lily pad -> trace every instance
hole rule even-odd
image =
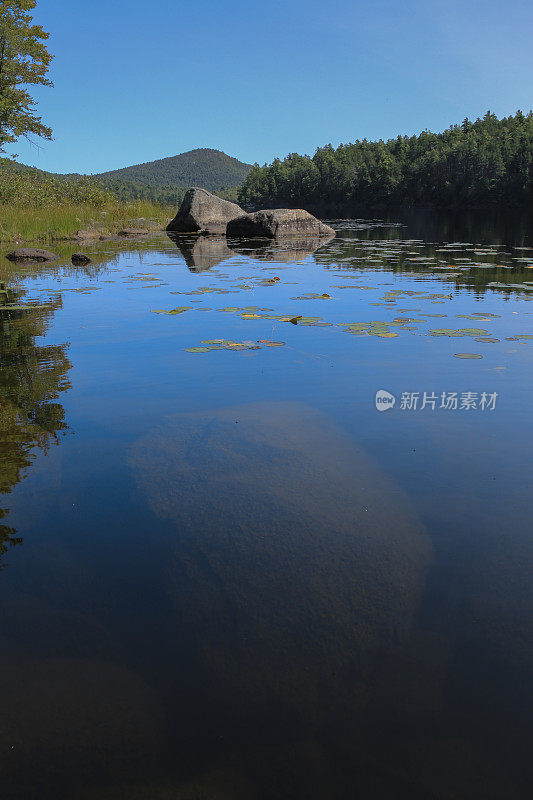
[[[183,307],[178,307],[174,309],[168,310],[161,309],[157,310],[152,310],[152,313],[171,315],[175,315],[183,313],[188,310],[190,310],[194,307],[188,306],[181,306]]]
[[[368,322],[339,322],[339,326],[342,328],[369,328],[372,323]]]
[[[205,353],[209,352],[212,348],[210,347],[206,347],[196,346],[198,347],[193,347],[185,348],[185,352],[194,353]]]
[[[427,332],[429,336],[445,336],[454,337],[477,336],[483,336],[489,333],[484,329],[473,328],[451,329],[442,328],[440,329],[433,329]]]
[[[291,298],[291,300],[314,300],[331,299],[329,294],[323,294],[309,293],[300,296]]]

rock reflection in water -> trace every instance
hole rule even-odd
[[[383,675],[391,651],[400,651],[410,639],[431,555],[430,542],[402,491],[374,467],[363,452],[346,444],[341,433],[322,415],[302,403],[275,403],[237,407],[205,414],[178,415],[137,442],[130,460],[139,486],[156,514],[175,523],[175,537],[168,566],[168,587],[174,607],[182,657],[176,675],[178,695],[187,687],[187,701],[179,700],[180,723],[188,734],[182,746],[204,748],[209,740],[248,750],[249,767],[261,789],[258,797],[336,797],[328,772],[340,761],[339,747],[348,761],[344,775],[337,776],[340,785],[353,779],[357,763],[365,761],[364,714]],[[435,686],[414,686],[414,695],[430,694],[430,704],[435,704]],[[379,678],[372,673],[377,662]]]
[[[257,260],[274,261],[283,263],[303,260],[333,240],[336,237],[290,237],[271,240],[244,240],[229,239],[230,247],[234,252]]]
[[[190,271],[198,273],[209,269],[222,263],[236,255],[228,248],[225,236],[210,236],[206,235],[194,236],[178,236],[169,234],[169,238],[176,243],[185,260],[186,264]]]

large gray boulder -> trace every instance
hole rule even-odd
[[[222,199],[201,188],[191,188],[187,192],[177,214],[167,227],[166,231],[181,233],[196,233],[225,234],[228,222],[246,213],[238,205]]]
[[[55,254],[40,248],[19,248],[7,254],[6,253],[6,258],[11,261],[32,261],[43,262],[55,260],[59,258],[59,256]]]
[[[253,238],[258,237],[270,239],[289,236],[308,237],[336,236],[335,231],[305,210],[299,209],[268,209],[249,214],[245,214],[227,223],[227,235],[231,237],[240,237]]]

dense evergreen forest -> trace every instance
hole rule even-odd
[[[417,136],[402,136],[386,141],[358,141],[333,148],[330,144],[318,149],[313,157],[290,154],[283,160],[275,159],[271,165],[254,165],[239,192],[239,203],[253,207],[281,206],[328,209],[330,213],[342,213],[355,208],[403,205],[450,207],[482,207],[500,203],[521,207],[533,200],[533,113],[524,114],[519,110],[515,115],[500,120],[491,112],[473,122],[467,119],[439,134],[426,131]]]

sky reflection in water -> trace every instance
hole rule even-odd
[[[5,688],[0,726],[0,766],[7,797],[130,798],[525,797],[530,778],[528,730],[531,695],[531,501],[528,487],[532,337],[533,253],[525,236],[483,229],[479,242],[417,241],[413,229],[341,222],[331,243],[295,242],[282,248],[221,240],[156,238],[148,242],[95,244],[90,268],[74,269],[64,260],[47,267],[0,266],[14,305],[31,301],[48,308],[2,311],[2,571],[0,575],[0,670]],[[401,408],[401,393],[498,393],[494,409]],[[378,414],[373,398],[380,388],[397,396],[393,410]],[[453,358],[458,352],[482,355],[476,359]]]

